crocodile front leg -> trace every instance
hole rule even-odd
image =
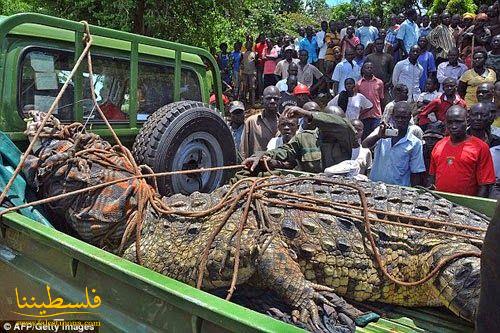
[[[285,245],[279,240],[273,240],[267,249],[261,255],[257,262],[257,273],[264,286],[275,291],[281,297],[283,301],[295,308],[294,315],[294,319],[312,327],[317,330],[325,330],[320,320],[318,304],[326,304],[335,309],[339,314],[338,318],[342,323],[354,328],[355,326],[352,320],[364,314],[345,302],[345,301],[334,293],[334,290],[325,286],[315,284],[307,280],[301,271],[298,263],[293,259]]]

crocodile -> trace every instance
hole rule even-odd
[[[295,319],[321,329],[317,312],[321,304],[340,305],[339,296],[359,302],[374,301],[405,306],[444,306],[460,317],[472,322],[475,316],[480,290],[480,258],[481,240],[489,222],[487,217],[427,192],[375,182],[317,175],[313,179],[289,176],[250,178],[231,187],[227,184],[211,193],[194,193],[188,196],[178,194],[158,199],[176,213],[160,213],[148,202],[137,238],[132,235],[120,255],[162,274],[208,291],[235,286],[248,285],[273,291],[286,304],[293,308]],[[133,174],[122,167],[106,174],[105,168],[96,161],[85,160],[92,154],[77,154],[78,150],[87,149],[86,143],[95,144],[115,155],[120,153],[97,136],[84,133],[81,126],[65,127],[55,120],[28,161],[28,180],[38,188],[40,197],[48,197],[64,191],[97,184],[109,179],[104,176],[123,177]],[[104,234],[102,226],[116,218],[115,240],[126,234],[124,213],[118,214],[111,209],[126,205],[128,214],[133,215],[136,203],[134,183],[129,181],[117,194],[110,190],[95,191],[91,194],[100,198],[89,199],[87,194],[65,203],[61,200],[51,206],[71,215],[70,223],[85,241],[98,245],[90,236],[96,233]],[[339,309],[352,318],[361,313],[346,305]],[[451,222],[470,228],[465,230],[455,225],[436,224],[435,222]],[[256,184],[266,184],[266,189],[252,192]],[[91,227],[79,229],[79,224],[94,223]],[[115,199],[110,208],[100,203]],[[429,278],[416,286],[411,283],[425,278]],[[233,200],[224,205],[217,205],[228,198]],[[81,204],[90,204],[89,208],[81,209]],[[363,203],[369,208],[364,216]],[[360,190],[366,197],[366,201],[361,199]],[[74,139],[79,135],[85,135],[84,139]],[[211,209],[210,215],[200,213]],[[31,124],[31,134],[37,124]],[[377,251],[381,261],[375,260]],[[95,213],[100,206],[105,210]],[[413,227],[404,225],[412,221]]]
[[[322,301],[327,286],[338,295],[360,302],[375,301],[405,306],[444,306],[466,320],[473,321],[478,301],[480,286],[479,278],[480,260],[477,256],[467,256],[451,261],[427,282],[417,286],[404,286],[391,281],[381,274],[366,236],[364,221],[360,218],[345,217],[293,208],[278,204],[267,204],[269,227],[276,235],[263,252],[257,209],[253,207],[248,216],[242,234],[241,258],[237,283],[259,282],[260,286],[274,291],[288,304],[310,316],[316,316],[318,303]],[[199,262],[210,235],[223,218],[224,210],[203,218],[158,215],[151,209],[143,223],[139,250],[143,255],[141,265],[194,286],[199,272]],[[434,232],[380,223],[371,225],[371,229],[387,270],[393,277],[405,281],[415,281],[427,276],[440,260],[456,253],[465,252],[480,253],[480,242]],[[421,193],[417,190],[368,181],[337,179],[337,181],[360,186],[367,195],[368,205],[378,211],[397,212],[407,216],[455,222],[471,226],[486,228],[489,220],[470,210],[428,193]],[[235,248],[235,234],[242,212],[241,206],[229,219],[211,245],[201,288],[208,290],[229,286],[234,268]],[[357,191],[340,186],[324,185],[320,181],[333,178],[317,176],[314,180],[305,180],[289,185],[277,185],[270,188],[334,202],[360,206],[360,200]],[[206,210],[216,204],[230,189],[226,186],[209,193],[194,193],[188,196],[178,194],[164,199],[169,206],[188,211]],[[135,260],[135,245],[131,245],[123,254],[126,259]],[[360,210],[342,207],[341,211],[354,214]],[[464,234],[480,236],[478,231],[462,231]],[[290,178],[275,177],[276,181]],[[456,228],[446,227],[450,231]]]

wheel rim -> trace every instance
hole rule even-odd
[[[172,171],[185,170],[223,166],[223,156],[222,149],[216,138],[210,134],[205,132],[195,132],[186,137],[180,145],[173,159]],[[196,191],[205,192],[211,192],[219,185],[224,174],[221,170],[216,172],[206,172],[187,175],[173,175],[171,181],[173,193],[191,194]]]

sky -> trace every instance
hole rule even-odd
[[[348,0],[326,0],[327,4],[331,6],[334,5],[335,5],[342,3],[350,1]]]

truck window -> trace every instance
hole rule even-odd
[[[181,96],[181,100],[185,100],[202,101],[201,89],[200,84],[198,77],[194,71],[187,69],[183,68],[181,71],[181,83],[180,88]]]
[[[47,112],[54,101],[59,91],[62,87],[73,67],[73,53],[61,51],[34,49],[25,53],[21,62],[21,69],[19,87],[19,96],[21,116],[25,117],[28,110],[35,109]],[[71,81],[57,107],[53,114],[62,121],[73,121],[74,88],[73,83]]]
[[[125,101],[128,96],[129,92],[130,64],[128,60],[99,56],[92,56],[93,78],[95,97],[101,109],[109,121],[127,121],[129,117],[128,112],[128,108],[124,107]],[[90,82],[87,64],[85,61],[83,69],[83,99],[82,103],[84,112],[84,120],[95,121],[102,121],[98,112],[93,107],[93,102],[91,97]]]
[[[145,121],[150,115],[163,106],[173,102],[174,84],[174,68],[170,66],[147,63],[139,63],[138,74],[138,104],[137,121]],[[181,82],[180,86],[181,100],[188,100],[201,101],[202,99],[200,83],[198,77],[194,71],[184,68],[181,71]]]
[[[47,112],[67,78],[73,68],[74,53],[67,51],[33,49],[25,53],[21,63],[20,98],[20,108],[24,117],[31,108]],[[129,92],[130,62],[126,60],[93,55],[92,58],[94,77],[93,77],[96,100],[109,121],[128,121],[128,114],[123,106],[125,99]],[[86,60],[82,62],[83,82],[83,99],[77,102],[83,106],[84,120],[95,121],[101,121],[97,111],[93,109],[93,103],[90,93],[90,83]],[[74,121],[74,85],[72,80],[53,114],[62,121]]]
[[[165,105],[173,102],[174,82],[174,68],[170,66],[161,65],[149,63],[139,63],[138,72],[138,102],[137,121],[144,121],[153,113],[161,107]]]

